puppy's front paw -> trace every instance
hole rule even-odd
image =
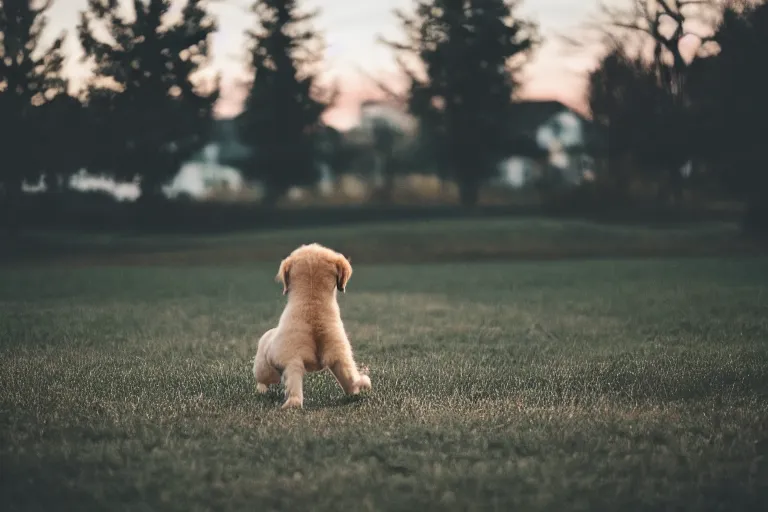
[[[359,379],[356,384],[357,391],[367,391],[371,389],[371,381],[369,375],[361,375]]]
[[[281,408],[282,409],[297,408],[302,408],[303,404],[301,399],[297,397],[289,397],[284,403]]]
[[[257,383],[257,389],[258,393],[263,394],[267,392],[268,390],[268,386],[265,384],[261,383]]]

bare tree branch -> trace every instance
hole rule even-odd
[[[412,47],[406,44],[396,42],[388,40],[379,35],[376,39],[377,43],[383,44],[394,50],[399,51],[413,51]]]
[[[621,28],[631,30],[640,31],[652,36],[653,32],[652,28],[640,26],[636,24],[627,23],[623,22],[612,22],[611,25],[617,28]]]
[[[718,41],[715,35],[704,36],[691,32],[684,32],[682,37],[687,37],[691,36],[698,39],[702,45],[708,43]]]
[[[696,7],[709,7],[713,8],[717,5],[715,0],[634,0],[631,7],[625,9],[610,7],[601,1],[600,10],[607,24],[616,29],[632,31],[647,34],[656,44],[662,46],[679,62],[681,58],[679,47],[680,41],[689,34],[698,38],[702,43],[715,41],[711,36],[696,34],[685,28],[686,24],[695,16],[700,19],[704,14],[700,12],[685,14],[684,9]],[[676,25],[673,31],[670,35],[662,32],[662,22],[666,17]]]
[[[674,10],[666,0],[655,0],[662,8],[663,12],[660,14],[668,16],[678,23],[682,23],[684,21],[684,17],[677,6]],[[656,18],[660,17],[658,13]]]

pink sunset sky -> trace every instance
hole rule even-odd
[[[320,14],[316,21],[316,28],[323,33],[327,48],[324,66],[324,79],[335,80],[341,85],[341,95],[335,107],[326,113],[326,122],[339,128],[347,128],[357,121],[359,104],[364,99],[381,96],[375,84],[359,72],[359,68],[387,83],[395,90],[403,90],[392,51],[377,42],[377,35],[393,40],[400,37],[400,27],[392,10],[398,8],[408,10],[414,5],[413,0],[306,0],[303,5],[308,9],[320,8]],[[556,99],[578,110],[584,110],[584,76],[594,64],[594,55],[569,53],[556,34],[573,34],[597,12],[597,0],[528,0],[520,5],[519,15],[537,22],[545,41],[523,73],[524,85],[518,96],[530,99]],[[240,111],[244,94],[240,84],[247,76],[244,69],[247,41],[243,33],[254,24],[254,17],[248,12],[249,0],[220,0],[210,4],[210,11],[218,19],[219,29],[212,40],[213,66],[221,74],[223,82],[222,98],[217,110],[219,116],[232,116]],[[81,52],[74,33],[81,12],[86,6],[86,0],[55,0],[49,16],[51,34],[67,28],[70,32],[68,47],[76,56]],[[68,60],[67,70],[77,83],[87,76],[88,70],[75,55]]]

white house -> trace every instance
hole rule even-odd
[[[201,158],[197,158],[184,163],[173,180],[162,189],[168,198],[174,198],[180,195],[187,195],[198,200],[207,198],[213,192],[225,189],[231,192],[238,192],[243,188],[244,182],[240,171],[230,166],[222,164],[219,159],[221,145],[215,142],[204,147],[201,153]]]
[[[199,200],[204,199],[223,190],[232,193],[240,192],[246,185],[240,170],[235,167],[250,155],[250,150],[240,142],[236,128],[236,119],[220,119],[213,122],[213,134],[209,143],[190,159],[182,164],[177,173],[163,188],[163,193],[170,198],[186,196]],[[69,187],[81,191],[101,190],[113,194],[118,201],[135,201],[140,195],[140,188],[137,181],[127,182],[117,182],[113,179],[82,169],[70,179]],[[254,184],[252,196],[257,197],[261,194],[258,184]],[[26,187],[31,192],[41,189],[38,185]]]
[[[546,176],[557,176],[563,185],[576,185],[594,175],[590,149],[595,145],[595,131],[590,121],[558,101],[515,101],[511,110],[508,135],[509,145],[508,156],[498,163],[499,177],[494,181],[497,185],[517,188],[528,185]],[[320,179],[317,192],[330,195],[337,188],[349,189],[350,195],[363,197],[370,186],[381,185],[383,178],[375,143],[375,130],[385,128],[395,134],[394,152],[408,152],[418,144],[418,121],[398,104],[385,101],[365,101],[360,108],[359,124],[341,135],[341,143],[357,147],[361,154],[370,156],[370,163],[361,162],[358,177],[347,176],[342,180],[327,162],[319,162]],[[178,173],[163,189],[168,197],[189,196],[196,199],[204,199],[225,189],[235,194],[247,187],[251,197],[258,198],[263,192],[258,183],[246,183],[238,167],[250,156],[250,150],[238,139],[237,118],[215,120],[213,135],[208,145],[193,158],[183,164]],[[72,177],[70,187],[80,190],[107,190],[121,200],[135,200],[139,195],[138,183],[115,183],[112,179],[91,175],[84,170]],[[308,191],[294,189],[289,196],[297,198]],[[40,186],[29,186],[28,191],[38,190]]]
[[[594,162],[589,150],[594,144],[594,134],[591,121],[558,101],[519,101],[512,104],[509,133],[509,156],[499,163],[500,183],[509,186],[520,187],[540,179],[548,171],[553,171],[564,185],[577,185],[592,175]]]

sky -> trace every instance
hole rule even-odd
[[[341,95],[335,107],[326,113],[325,121],[343,130],[355,124],[358,117],[358,108],[361,100],[382,95],[374,82],[365,75],[373,76],[401,92],[402,85],[393,53],[385,46],[377,42],[378,35],[396,41],[401,35],[399,24],[393,12],[397,8],[407,10],[412,8],[414,0],[304,0],[307,9],[321,9],[315,26],[324,36],[327,49],[323,67],[323,78],[340,83]],[[556,99],[580,111],[584,110],[584,78],[595,62],[593,54],[567,52],[557,34],[572,35],[597,12],[597,0],[528,0],[522,2],[517,12],[519,16],[537,22],[545,42],[535,53],[531,62],[523,71],[523,85],[518,97],[529,99]],[[244,92],[241,83],[245,78],[246,40],[245,31],[254,25],[255,19],[247,10],[251,0],[219,0],[210,3],[210,11],[217,18],[219,29],[212,39],[213,68],[222,75],[222,98],[217,107],[217,115],[225,117],[237,114],[241,108]],[[81,83],[88,75],[88,69],[77,56],[81,53],[75,31],[80,13],[87,5],[87,0],[55,0],[49,15],[48,34],[55,34],[66,28],[71,34],[66,44],[72,55],[67,64],[67,70],[75,83]]]

